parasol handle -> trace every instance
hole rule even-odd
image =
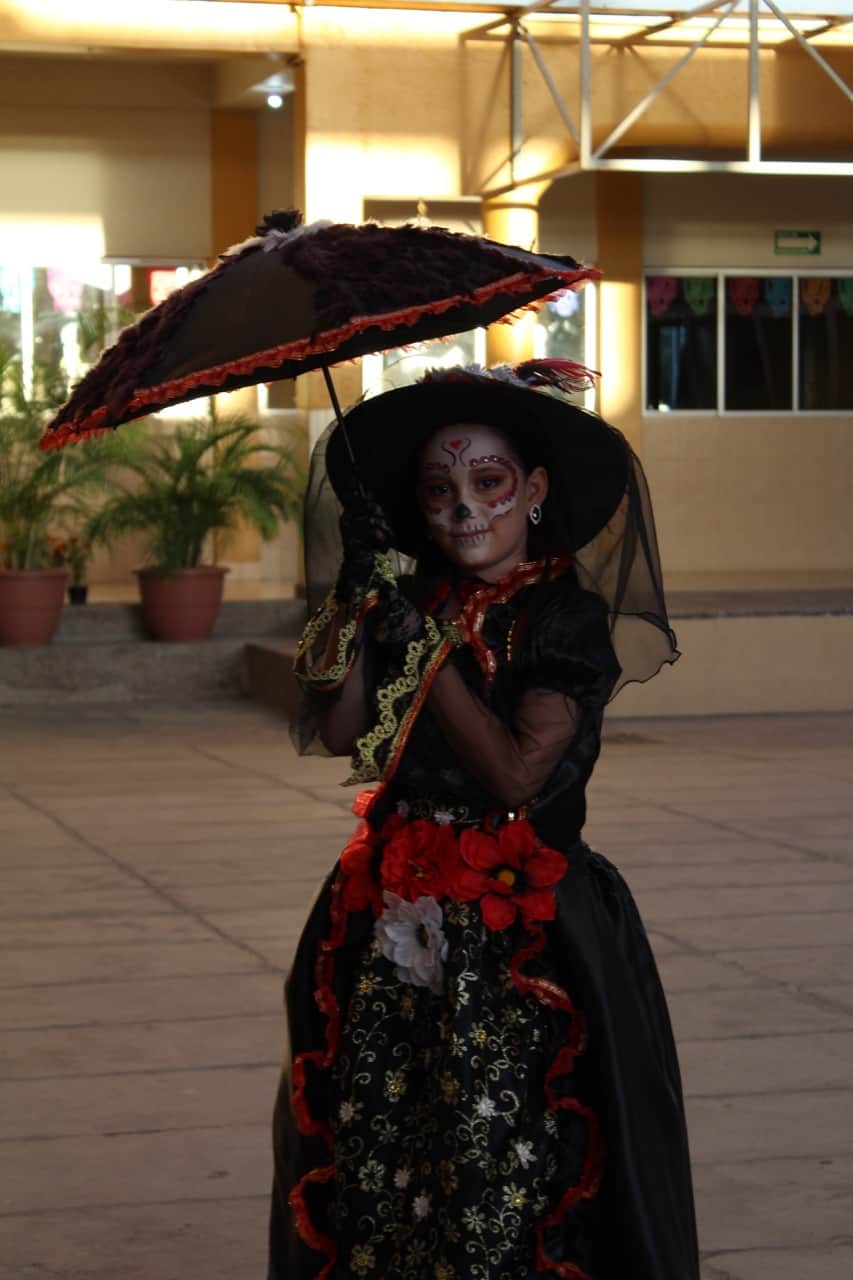
[[[357,485],[363,497],[366,496],[364,487],[358,474],[356,459],[346,427],[345,421],[328,366],[321,365],[324,379],[338,425],[342,433],[354,471]]]
[[[337,422],[342,432],[350,458],[355,467],[356,460],[347,431],[345,421],[328,366],[324,364],[321,369]]]

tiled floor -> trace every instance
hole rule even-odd
[[[352,826],[341,762],[293,757],[284,727],[261,711],[240,704],[171,712],[126,710],[14,711],[0,719],[0,1108],[0,1277],[4,1280],[262,1280],[269,1159],[268,1122],[280,1055],[280,980],[316,885]],[[587,839],[623,868],[647,920],[671,1004],[687,1091],[706,1280],[841,1280],[853,1271],[853,718],[840,716],[613,722],[591,793]]]

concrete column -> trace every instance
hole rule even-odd
[[[536,250],[538,243],[539,215],[539,199],[544,188],[540,183],[533,187],[525,187],[493,200],[484,200],[482,208],[484,235],[498,242],[517,246],[527,250]],[[489,365],[500,363],[517,364],[534,356],[534,331],[536,322],[535,313],[526,311],[512,324],[495,323],[487,329],[487,361]]]
[[[638,455],[642,456],[643,435],[642,366],[643,174],[612,172],[596,172],[596,218],[599,266],[603,273],[598,311],[600,384],[599,389],[599,406],[602,416],[625,433]]]

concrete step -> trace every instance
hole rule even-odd
[[[63,608],[59,626],[52,641],[52,645],[98,645],[148,639],[142,622],[141,607],[136,604],[101,603],[76,606],[66,604]],[[213,635],[214,640],[300,634],[305,618],[305,602],[298,599],[223,601]]]
[[[766,614],[755,611],[741,614],[703,614],[675,616],[673,621],[682,657],[649,682],[625,686],[612,704],[613,716],[646,717],[853,711],[853,612],[822,613],[790,612]]]
[[[65,606],[60,632],[51,645],[39,648],[0,648],[0,707],[143,701],[187,703],[204,699],[247,697],[289,716],[297,705],[298,689],[291,670],[296,639],[304,618],[303,601],[224,602],[214,638],[202,644],[165,645],[143,639],[138,607],[118,605]],[[768,599],[765,593],[697,593],[696,600],[674,592],[671,612],[683,657],[645,685],[628,685],[611,706],[614,717],[631,717],[853,710],[853,616],[848,595],[785,592],[781,598]]]
[[[737,612],[700,602],[698,609],[673,612],[672,619],[683,656],[648,683],[626,685],[611,705],[613,717],[693,716],[853,710],[853,610],[796,609],[787,599],[779,612],[769,613],[754,605]],[[290,714],[296,704],[298,689],[292,673],[293,644],[260,640],[247,647],[247,693],[257,701]]]
[[[258,640],[246,644],[244,654],[244,685],[247,696],[254,701],[279,712],[289,718],[294,714],[298,706],[300,690],[292,670],[295,651],[295,642],[287,640]]]
[[[820,587],[681,589],[666,591],[669,614],[672,619],[732,616],[745,617],[778,616],[808,616],[853,614],[853,588],[846,586]]]
[[[152,642],[145,633],[139,605],[117,604],[65,605],[57,633],[50,645],[37,647],[0,647],[0,706],[124,703],[146,701],[161,703],[189,703],[203,699],[245,697],[248,690],[246,652],[249,641],[276,643],[282,637],[293,647],[304,622],[305,606],[302,600],[224,601],[211,639],[203,643],[167,644]]]
[[[187,703],[205,699],[245,697],[244,662],[245,639],[234,637],[193,644],[168,644],[136,640],[96,644],[68,644],[0,649],[0,707],[149,702],[156,703]]]

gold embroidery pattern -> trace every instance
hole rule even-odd
[[[307,622],[298,642],[296,652],[297,661],[309,653],[316,640],[333,619],[337,608],[337,603],[334,590],[331,590],[321,605]]]
[[[423,639],[409,641],[406,647],[402,673],[395,679],[377,689],[375,695],[378,718],[372,729],[356,741],[353,757],[353,770],[347,782],[362,783],[377,781],[389,775],[388,764],[399,759],[399,751],[422,704],[422,697],[399,711],[397,704],[429,687],[424,684],[444,659],[452,646],[452,638],[428,615],[425,619],[425,635]],[[381,751],[385,760],[377,759]]]
[[[294,673],[303,685],[320,690],[332,690],[342,683],[351,667],[354,655],[353,644],[360,623],[368,611],[377,602],[380,582],[395,584],[396,580],[390,562],[384,553],[375,552],[373,571],[364,589],[357,593],[334,641],[334,655],[329,661],[324,654],[316,663],[312,662],[312,654],[315,647],[334,622],[340,607],[333,588],[316,612],[308,621],[298,642],[294,662]],[[328,635],[325,643],[328,648],[331,639]]]
[[[336,639],[334,660],[327,666],[312,666],[311,661],[311,651],[318,638],[333,620],[337,612],[337,605],[334,595],[330,594],[325,603],[306,627],[299,641],[294,662],[294,673],[303,685],[330,690],[342,683],[352,664],[352,648],[359,621],[357,616],[349,619],[341,626]]]
[[[390,777],[398,761],[427,693],[433,677],[453,647],[461,643],[460,631],[454,623],[438,623],[427,615],[424,636],[406,644],[402,659],[402,669],[395,675],[393,669],[375,692],[376,718],[372,728],[357,740],[352,759],[352,770],[346,784],[367,783]],[[397,585],[388,556],[378,552],[374,555],[374,569],[364,591],[358,594],[336,635],[330,632],[341,609],[333,590],[306,625],[298,643],[293,672],[303,686],[321,692],[330,692],[340,687],[352,667],[355,656],[355,640],[361,620],[378,601],[381,584]]]
[[[575,1176],[572,1161],[582,1161],[586,1141],[568,1113],[549,1111],[541,1084],[563,1029],[561,1019],[534,997],[517,992],[508,967],[518,938],[486,933],[476,905],[447,902],[444,925],[450,948],[446,966],[447,990],[443,997],[399,981],[373,941],[366,946],[343,1027],[341,1052],[334,1066],[335,1226],[342,1272],[370,1280],[393,1276],[397,1280],[533,1280],[535,1225],[553,1204],[556,1189]],[[578,1224],[566,1224],[562,1238],[570,1256],[580,1241]]]

